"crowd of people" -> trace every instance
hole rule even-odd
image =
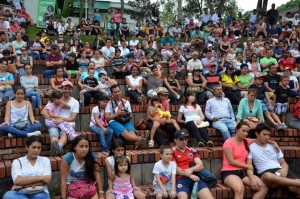
[[[38,198],[50,198],[47,186],[51,181],[51,168],[49,160],[39,156],[43,142],[40,137],[41,122],[35,119],[33,112],[34,107],[40,109],[50,136],[51,145],[50,156],[64,155],[61,168],[61,198],[79,198],[78,194],[85,193],[84,198],[145,198],[145,194],[136,186],[130,171],[130,158],[126,156],[125,146],[122,140],[136,142],[136,149],[146,146],[160,148],[162,160],[156,163],[153,171],[154,177],[153,186],[157,198],[170,197],[187,198],[190,193],[195,194],[199,198],[213,198],[201,175],[203,165],[196,151],[187,146],[188,137],[193,138],[197,147],[215,147],[208,134],[208,126],[218,130],[224,139],[224,152],[222,174],[223,182],[234,190],[235,198],[243,198],[244,185],[250,186],[255,191],[254,198],[264,198],[268,191],[268,187],[287,186],[290,191],[300,195],[300,185],[297,176],[290,172],[281,152],[276,143],[270,140],[270,128],[264,124],[266,120],[277,129],[286,129],[286,114],[289,109],[290,98],[300,97],[298,68],[300,63],[299,41],[300,37],[300,25],[299,14],[292,18],[289,12],[285,18],[280,18],[274,4],[264,20],[255,9],[248,20],[239,15],[237,19],[230,15],[224,18],[217,8],[210,15],[206,7],[196,22],[188,16],[182,25],[178,22],[166,33],[161,25],[158,7],[153,7],[151,20],[146,20],[144,27],[138,21],[133,31],[118,10],[108,9],[105,19],[101,19],[101,14],[96,8],[93,19],[85,19],[75,26],[70,17],[66,23],[57,18],[48,17],[47,26],[30,41],[25,28],[33,22],[23,8],[0,12],[0,99],[2,108],[6,109],[4,121],[0,126],[0,132],[7,133],[9,137],[27,137],[27,155],[14,161],[12,167],[13,189],[4,195],[4,199],[20,197],[29,198],[32,193]],[[75,126],[80,106],[87,107],[92,106],[89,130],[98,135],[101,146],[102,153],[106,155],[106,168],[109,180],[106,195],[103,190],[99,171],[100,165],[88,139],[76,132]],[[32,72],[34,60],[45,60],[47,69],[43,72],[43,78],[50,80],[50,89],[39,88],[39,79]],[[132,124],[132,102],[147,106],[147,119]],[[293,117],[290,122],[291,127],[300,129],[300,100],[294,105]],[[180,105],[176,118],[172,118],[169,105]],[[74,86],[72,81],[77,83],[80,88],[79,97],[71,97]],[[93,43],[84,42],[80,39],[80,35],[91,35],[94,39]],[[125,79],[125,94],[117,83],[119,79]],[[69,153],[64,153],[64,147],[68,141],[73,142]],[[248,131],[255,132],[256,139],[247,139]],[[76,191],[75,187],[88,185],[91,189]],[[50,97],[46,106],[42,105],[41,97]],[[136,129],[145,130],[145,136],[137,134]],[[23,187],[32,187],[39,190],[35,193]],[[97,104],[91,105],[91,97],[96,99]],[[168,146],[169,142],[175,142],[173,149]],[[20,85],[15,85],[15,79],[20,79]],[[234,112],[233,105],[238,105],[237,113]],[[164,131],[168,134],[168,142],[164,138]],[[56,35],[56,40],[51,40],[49,36]],[[257,171],[258,176],[253,175],[254,167]],[[157,42],[157,37],[161,37],[160,43]],[[105,27],[99,25],[104,21]],[[31,170],[33,164],[37,169]],[[119,139],[111,139],[113,135]],[[66,36],[71,36],[69,42]]]

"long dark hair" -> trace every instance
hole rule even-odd
[[[243,126],[248,126],[249,128],[249,124],[242,120],[242,121],[238,123],[236,127],[236,132],[238,130]],[[246,139],[243,139],[244,144],[245,148],[249,153],[249,150],[250,152],[249,145]]]
[[[191,96],[195,96],[196,98],[196,93],[192,91],[187,91],[185,95],[186,97],[184,103],[184,107],[186,108],[188,101],[188,97]],[[196,99],[193,103],[192,101],[192,105],[196,110],[197,105],[197,101]]]
[[[87,154],[84,158],[85,164],[86,180],[87,180],[90,182],[97,180],[95,178],[94,172],[95,168],[95,164],[98,164],[100,169],[100,164],[97,162],[95,160],[92,154],[91,144],[87,137],[86,137],[83,135],[78,135],[73,141],[69,152],[77,153],[76,152],[75,148],[81,140],[84,140],[88,141],[89,145],[89,149]],[[100,170],[99,171],[100,173]]]
[[[113,150],[114,150],[118,147],[123,147],[124,149],[124,155],[126,155],[126,150],[125,145],[123,141],[124,140],[117,138],[119,139],[114,139],[111,144],[111,146],[109,156],[114,156]]]
[[[115,159],[115,165],[114,167],[115,175],[119,176],[119,174],[118,165],[123,162],[126,162],[128,164],[128,168],[126,172],[129,176],[131,172],[131,166],[129,160],[126,155],[122,155],[120,156],[116,156]]]
[[[38,142],[42,145],[43,145],[43,141],[41,137],[42,136],[38,136],[34,135],[36,136],[31,136],[27,138],[26,145],[28,147],[34,142]]]

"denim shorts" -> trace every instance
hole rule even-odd
[[[182,192],[184,192],[188,194],[192,192],[193,186],[195,182],[189,178],[185,177],[181,177],[183,178],[176,179],[176,191],[177,193]],[[205,188],[207,188],[207,185],[201,180],[199,181],[198,182],[198,192]]]
[[[109,127],[113,130],[114,135],[118,137],[125,131],[127,130],[128,131],[135,131],[135,129],[131,121],[126,122],[128,123],[122,124],[114,120],[113,121],[109,123]]]

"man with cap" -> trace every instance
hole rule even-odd
[[[48,114],[46,108],[43,109],[41,113],[45,119],[50,119],[53,121],[57,124],[64,122],[67,122],[72,123],[73,128],[75,129],[75,122],[77,115],[79,112],[79,103],[75,98],[71,97],[72,89],[73,91],[73,86],[72,82],[68,81],[64,81],[62,84],[62,88],[63,96],[62,101],[71,107],[69,108],[71,109],[62,109],[60,112],[60,118],[51,118]],[[68,137],[66,133],[61,131],[60,129],[55,127],[52,127],[48,129],[48,131],[51,142],[51,146],[50,155],[55,156],[63,153],[63,146],[67,143],[68,139]]]
[[[176,171],[176,185],[177,197],[181,199],[187,199],[189,194],[191,193],[193,188],[194,182],[198,182],[197,198],[204,199],[213,199],[212,195],[206,184],[194,173],[199,173],[204,167],[202,162],[197,151],[192,148],[188,147],[187,146],[188,139],[189,135],[183,130],[179,130],[174,133],[175,140],[174,138],[175,145],[172,149],[173,151],[173,156],[172,160],[177,164]]]
[[[205,115],[207,119],[212,121],[212,127],[220,131],[225,141],[226,140],[235,135],[235,130],[236,124],[234,112],[231,103],[229,99],[223,96],[222,86],[216,85],[213,89],[214,93],[214,97],[210,99],[206,102],[205,113]]]
[[[3,51],[5,50],[9,50],[14,53],[15,52],[14,47],[11,42],[9,42],[7,35],[5,32],[1,32],[0,30],[0,52],[3,56]]]
[[[52,74],[53,76],[55,73],[55,69],[63,64],[62,56],[58,51],[58,46],[56,44],[52,44],[51,47],[51,53],[47,56],[46,61],[46,67],[49,69],[45,71],[44,74],[43,73],[45,79],[50,79]],[[65,72],[64,71],[64,75],[65,79],[67,77],[67,73]]]
[[[287,76],[289,79],[289,87],[291,90],[291,97],[296,97],[300,95],[299,90],[299,86],[298,79],[294,76],[293,76],[290,68],[289,67],[285,67],[283,70],[283,76]]]
[[[216,71],[218,71],[218,67],[217,58],[213,56],[213,54],[212,50],[208,49],[206,53],[206,57],[202,58],[201,61],[201,62],[203,66],[203,73],[204,75],[208,73],[209,71],[209,66],[213,64],[215,65],[216,69]],[[210,48],[212,45],[213,44],[208,44],[208,48]]]
[[[214,97],[214,93],[213,88],[218,85],[221,87],[222,87],[222,82],[221,77],[216,71],[216,65],[214,63],[211,63],[207,64],[209,72],[206,74],[204,76],[207,81],[205,91],[206,89],[206,97],[209,99],[213,97]]]
[[[292,75],[298,77],[300,76],[300,72],[297,71],[298,64],[297,63],[295,58],[290,57],[290,54],[288,50],[284,50],[283,53],[283,58],[280,59],[278,63],[278,65],[281,71],[285,70],[284,69],[284,68],[288,68],[292,71],[293,71]]]

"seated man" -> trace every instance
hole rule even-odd
[[[46,62],[46,66],[48,69],[43,74],[44,78],[46,79],[50,79],[52,74],[53,75],[54,75],[57,68],[63,64],[62,57],[62,56],[58,51],[58,46],[56,44],[52,44],[51,47],[51,53],[47,55]],[[67,77],[67,73],[65,71],[64,73],[64,77]]]
[[[273,188],[280,187],[286,187],[292,192],[300,196],[300,180],[298,176],[289,170],[289,167],[285,160],[282,151],[276,151],[274,146],[268,143],[270,138],[271,130],[266,124],[262,123],[256,127],[256,139],[254,143],[250,145],[250,152],[248,156],[247,163],[252,165],[252,161],[259,175],[264,183]],[[253,170],[247,170],[249,178],[250,180],[253,175]]]
[[[236,125],[235,116],[233,111],[232,106],[228,98],[223,97],[222,87],[218,85],[215,85],[213,89],[214,93],[214,97],[210,99],[206,102],[205,113],[206,118],[212,121],[212,127],[220,131],[225,141],[226,140],[235,135],[235,129]]]
[[[178,198],[183,199],[187,199],[189,194],[191,193],[193,188],[194,182],[198,182],[197,198],[204,199],[212,199],[213,197],[210,191],[205,183],[196,175],[194,173],[200,172],[204,167],[202,162],[196,150],[187,146],[188,139],[188,135],[185,131],[179,130],[174,133],[175,140],[174,138],[175,146],[172,148],[173,152],[173,156],[172,160],[177,164],[176,173],[176,189]]]

